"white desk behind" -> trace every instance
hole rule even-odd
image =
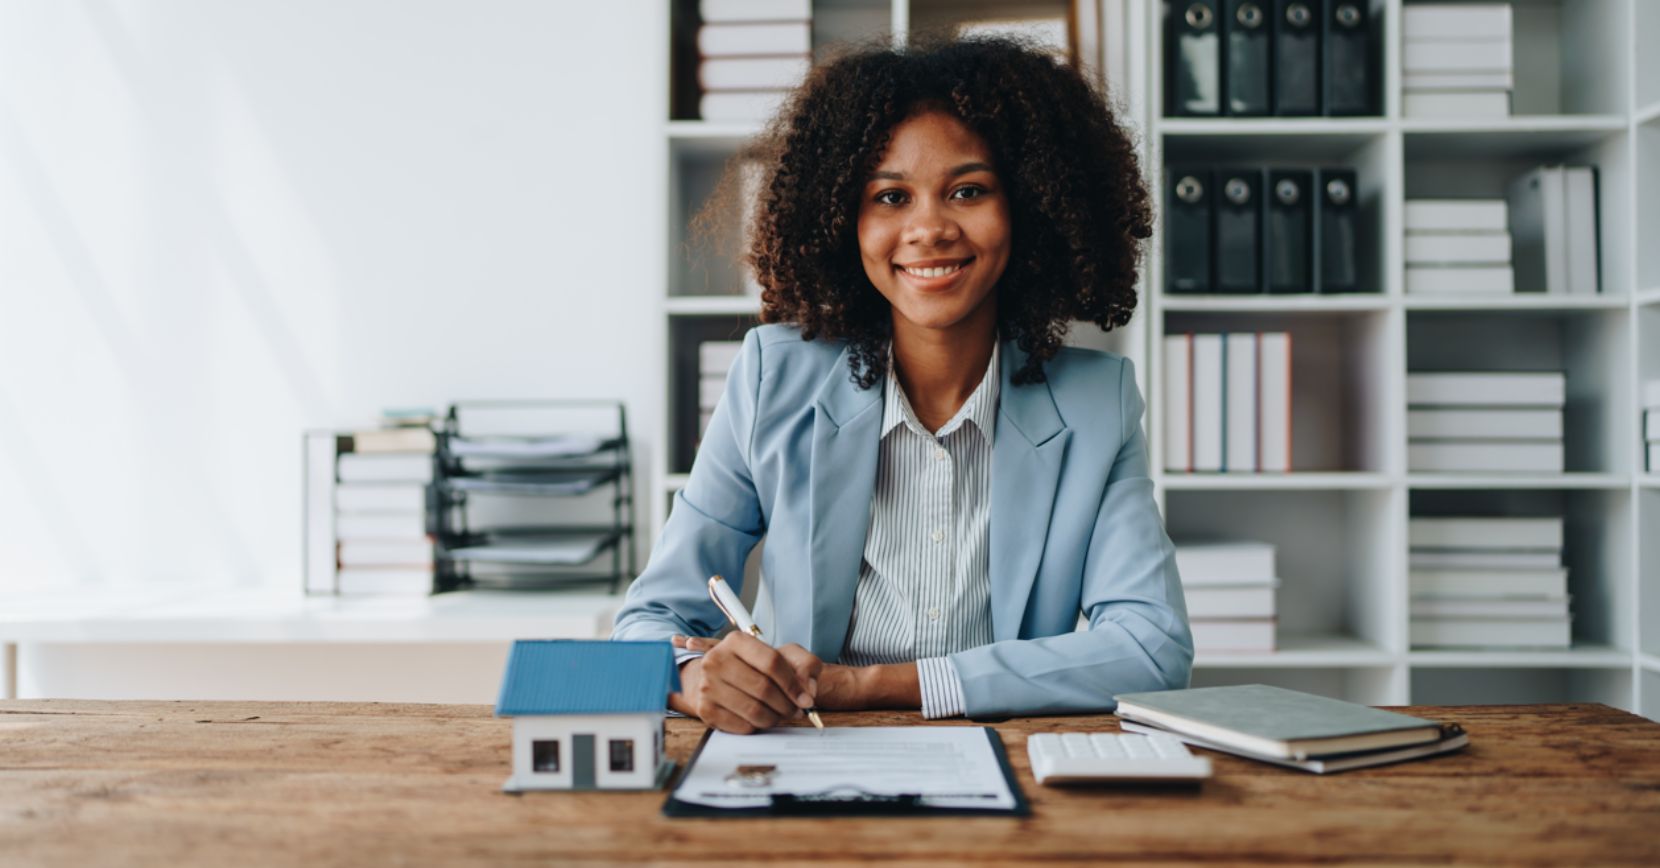
[[[152,698],[229,698],[233,695],[323,699],[346,695],[385,700],[480,701],[480,695],[492,696],[509,643],[517,638],[604,638],[623,597],[591,593],[456,592],[430,597],[309,597],[266,589],[180,589],[91,589],[0,598],[0,695],[13,699],[24,689],[61,696],[100,695],[113,698],[148,692]]]

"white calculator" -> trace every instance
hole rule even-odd
[[[1034,776],[1040,784],[1095,783],[1199,782],[1211,776],[1210,759],[1196,756],[1176,737],[1164,734],[1092,733],[1036,733],[1027,739],[1028,752]]]

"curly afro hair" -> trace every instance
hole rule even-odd
[[[931,39],[901,49],[883,45],[858,48],[816,68],[745,155],[761,164],[760,200],[750,220],[745,260],[762,286],[762,321],[794,323],[808,340],[821,336],[849,342],[851,378],[864,389],[886,376],[891,307],[864,274],[856,235],[861,192],[887,146],[893,127],[922,109],[948,110],[986,141],[1009,200],[1013,237],[1010,259],[997,287],[998,329],[1029,355],[1015,383],[1043,382],[1043,365],[1058,352],[1070,321],[1088,321],[1106,329],[1127,324],[1138,301],[1135,288],[1143,243],[1152,234],[1150,199],[1131,140],[1098,90],[1078,71],[1021,42],[1001,38]]]

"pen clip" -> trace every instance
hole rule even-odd
[[[726,617],[729,623],[735,627],[742,629],[740,625],[748,618],[742,619],[729,608],[719,589],[725,589],[727,596],[732,594],[730,588],[725,582],[723,577],[717,574],[710,577],[708,581],[708,593],[715,604]],[[758,638],[762,638],[762,632],[759,626],[751,620],[747,632]]]

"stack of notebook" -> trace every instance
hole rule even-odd
[[[1562,372],[1441,372],[1407,374],[1409,472],[1511,472],[1560,473],[1564,471],[1563,414],[1566,397],[1566,378]]]
[[[1564,648],[1570,646],[1570,616],[1566,569],[1563,565],[1564,523],[1562,517],[1415,517],[1410,520],[1411,612],[1411,642],[1414,647],[1496,648]]]
[[[1268,652],[1276,650],[1277,614],[1275,592],[1279,583],[1275,566],[1275,546],[1265,542],[1219,542],[1211,543],[1186,543],[1176,546],[1176,561],[1181,580],[1196,651],[1206,653]]]
[[[1513,249],[1508,202],[1503,199],[1415,199],[1405,202],[1405,292],[1418,295],[1512,294],[1516,289],[1512,260]]]
[[[698,79],[702,92],[699,115],[705,121],[744,121],[763,120],[775,113],[788,93],[802,80],[811,64],[812,10],[808,0],[699,0],[699,11],[702,24],[697,35]]]
[[[1514,87],[1511,6],[1507,3],[1413,4],[1406,5],[1402,11],[1403,35],[1402,86],[1404,116],[1410,118],[1451,118],[1508,117],[1511,112],[1511,93]]]
[[[1400,762],[1455,751],[1468,744],[1468,736],[1457,726],[1267,685],[1240,685],[1118,695],[1116,712],[1125,731],[1144,733],[1169,733],[1194,746],[1320,774]]]

